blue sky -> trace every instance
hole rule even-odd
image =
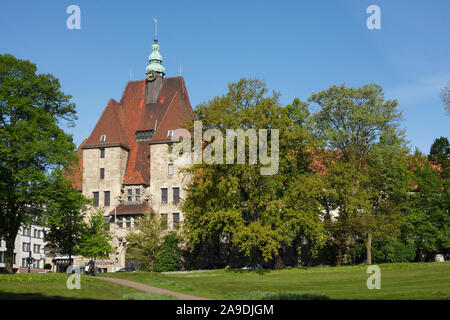
[[[450,136],[450,116],[446,115],[439,96],[440,88],[450,82],[450,0],[407,0],[385,1],[376,0],[258,1],[241,0],[213,1],[83,1],[47,0],[43,1],[3,0],[0,4],[0,53],[10,53],[21,59],[27,59],[37,64],[39,73],[51,73],[60,79],[64,92],[72,95],[77,107],[79,119],[75,128],[68,128],[77,144],[90,134],[110,97],[119,100],[132,71],[133,80],[143,79],[154,36],[153,18],[158,17],[158,36],[167,76],[179,76],[181,66],[193,107],[227,91],[227,83],[246,77],[254,77],[265,80],[268,87],[281,93],[280,103],[289,104],[295,96],[305,100],[314,92],[323,90],[334,84],[353,86],[376,83],[384,87],[386,98],[397,98],[404,115],[402,124],[413,147],[427,153],[434,139],[441,136]],[[381,8],[381,30],[369,30],[366,26],[366,8],[373,4]],[[68,30],[66,8],[73,3],[81,8],[81,30]]]

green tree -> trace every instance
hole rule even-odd
[[[292,242],[292,236],[286,227],[287,219],[294,215],[286,215],[286,208],[283,204],[283,197],[289,183],[296,176],[308,170],[308,159],[309,135],[303,124],[301,103],[296,100],[291,108],[284,108],[279,105],[277,92],[269,96],[265,83],[255,79],[242,79],[229,85],[227,93],[200,105],[195,110],[196,119],[202,121],[203,129],[218,129],[225,137],[228,129],[260,129],[279,129],[279,169],[276,174],[268,176],[261,175],[261,163],[249,164],[249,139],[245,139],[245,164],[238,164],[236,144],[234,151],[234,164],[197,164],[185,171],[192,177],[182,209],[185,214],[184,233],[192,247],[206,241],[212,241],[217,248],[225,238],[228,243],[228,250],[235,246],[255,263],[276,259],[283,243]],[[295,121],[289,117],[294,113],[298,115]],[[273,147],[269,140],[268,151]],[[297,220],[291,219],[292,224]],[[209,147],[207,142],[204,148]]]
[[[112,240],[112,236],[108,230],[110,224],[105,220],[104,209],[100,209],[90,214],[88,222],[84,226],[77,250],[77,253],[84,257],[96,259],[97,258],[107,258],[112,251],[114,250],[111,244]]]
[[[325,217],[325,209],[320,200],[326,196],[325,192],[326,182],[324,177],[317,173],[306,173],[295,176],[288,185],[287,190],[283,199],[283,205],[285,208],[285,215],[283,219],[285,223],[285,228],[293,239],[292,244],[296,251],[297,259],[297,263],[301,262],[298,258],[300,257],[302,240],[306,238],[309,242],[310,253],[315,257],[318,253],[319,249],[325,245],[328,238],[323,221]]]
[[[152,270],[154,270],[158,249],[162,241],[162,236],[166,228],[161,218],[152,212],[150,211],[146,211],[143,216],[138,219],[135,223],[135,231],[130,233],[126,236],[127,244],[127,255],[130,259],[134,259],[138,261],[142,264],[149,267]]]
[[[172,231],[163,236],[162,242],[156,251],[155,271],[159,272],[176,271],[180,269],[180,264],[182,255],[182,251],[180,247],[180,242],[181,240],[177,232]]]
[[[63,170],[56,170],[52,175],[53,178],[47,192],[46,213],[44,217],[45,225],[50,229],[45,233],[46,248],[56,253],[63,254],[68,254],[70,258],[77,251],[77,247],[81,239],[85,226],[83,222],[84,217],[83,212],[86,212],[86,207],[92,201],[84,197],[82,193],[73,188],[72,184],[65,176]]]
[[[308,101],[319,106],[319,111],[312,115],[313,133],[317,138],[322,140],[326,149],[318,153],[319,157],[330,170],[326,170],[329,181],[330,195],[323,204],[334,206],[327,211],[338,210],[340,215],[335,221],[329,219],[327,224],[334,235],[333,239],[338,246],[338,262],[345,263],[351,237],[360,234],[366,239],[367,263],[371,264],[371,242],[374,235],[392,233],[399,228],[398,215],[400,210],[394,199],[404,198],[407,192],[407,183],[406,166],[401,164],[401,160],[408,152],[403,132],[399,128],[401,113],[397,108],[397,100],[385,100],[382,88],[374,84],[369,84],[359,88],[349,88],[344,85],[331,87],[324,91],[312,94]],[[379,177],[389,178],[394,171],[396,179],[383,180]],[[392,186],[401,186],[402,195],[392,193],[400,192]]]
[[[75,119],[75,105],[70,102],[71,96],[63,93],[58,79],[49,74],[36,74],[36,65],[31,62],[17,59],[10,54],[0,55],[0,237],[6,241],[7,252],[6,267],[7,272],[12,273],[14,242],[20,227],[24,226],[41,217],[43,212],[43,206],[46,201],[51,169],[64,167],[73,156],[75,147],[72,141],[72,137],[64,132],[58,125],[65,120],[72,124]]]
[[[361,159],[368,155],[372,147],[379,139],[383,132],[398,128],[401,117],[401,112],[397,109],[398,103],[396,100],[385,100],[383,90],[379,85],[373,84],[369,84],[359,88],[349,88],[344,85],[338,86],[333,86],[328,89],[318,93],[313,93],[308,101],[316,104],[321,108],[312,116],[315,124],[315,133],[325,141],[327,148],[341,152],[344,159],[348,159],[352,158]]]
[[[415,242],[418,252],[419,260],[423,261],[426,257],[436,253],[442,253],[450,247],[450,194],[447,181],[441,177],[439,170],[431,165],[426,157],[417,151],[412,159],[410,165],[416,187],[415,191],[411,197],[411,208],[404,224],[404,231],[407,237]]]
[[[450,178],[450,145],[449,140],[445,137],[442,137],[435,139],[430,149],[430,154],[429,152],[428,158],[431,162],[438,166],[439,166],[439,171],[443,179],[447,179]]]

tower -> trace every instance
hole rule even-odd
[[[158,20],[154,19],[155,23],[155,36],[154,43],[152,46],[152,51],[149,57],[149,64],[146,68],[146,72],[145,97],[146,104],[156,103],[159,93],[163,86],[163,80],[165,73],[165,69],[162,64],[162,56],[159,51],[159,46],[157,36],[157,21]]]

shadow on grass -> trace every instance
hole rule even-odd
[[[248,293],[230,293],[229,296],[232,299],[258,300],[331,300],[328,296],[324,295],[320,295],[303,293],[281,292],[250,292]]]
[[[54,296],[50,296],[44,295],[37,293],[16,293],[6,292],[0,291],[0,300],[91,300],[93,299],[79,298],[72,297]]]

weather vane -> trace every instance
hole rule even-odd
[[[157,25],[158,21],[155,17],[154,19],[155,27],[155,41],[157,38]]]

